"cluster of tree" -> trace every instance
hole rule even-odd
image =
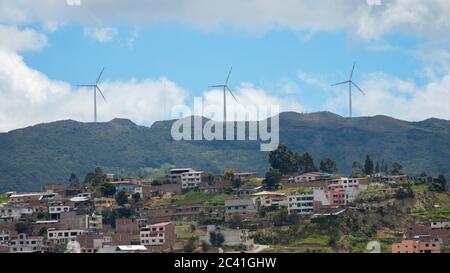
[[[446,192],[448,188],[448,184],[447,180],[445,176],[441,174],[436,178],[437,177],[428,176],[424,171],[420,176],[420,181],[421,181],[427,184],[430,191],[437,192]]]
[[[357,161],[354,161],[352,165],[353,175],[354,176],[358,174],[372,175],[375,174],[380,173],[384,173],[389,174],[389,167],[387,163],[383,160],[381,162],[379,161],[374,162],[370,155],[366,155],[366,157],[363,164]],[[393,175],[400,175],[404,174],[403,171],[403,166],[398,162],[394,162],[391,167],[392,171],[390,173]]]
[[[314,161],[310,154],[308,153],[301,154],[295,153],[290,150],[284,145],[280,144],[278,148],[274,151],[269,154],[269,162],[271,167],[278,170],[285,175],[291,174],[295,172],[302,173],[313,172],[318,171],[317,167],[315,166]]]
[[[232,182],[232,187],[235,188],[239,188],[242,184],[242,182],[240,178],[235,176],[236,172],[237,171],[233,169],[229,169],[224,172],[224,177]]]
[[[209,237],[210,235],[210,241],[211,245],[218,247],[222,246],[223,242],[224,244],[225,239],[222,233],[218,232],[210,232]]]
[[[280,144],[277,149],[269,154],[269,159],[270,169],[266,174],[266,178],[264,181],[266,188],[271,189],[277,188],[283,174],[284,175],[289,175],[295,173],[299,173],[301,174],[311,172],[315,172],[320,169],[323,172],[334,174],[338,171],[337,165],[335,161],[331,159],[327,159],[321,160],[319,169],[315,165],[313,157],[307,152],[303,154],[295,153],[282,144]]]

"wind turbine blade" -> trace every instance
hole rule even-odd
[[[96,84],[98,84],[105,69],[106,68],[103,68],[97,79]]]
[[[79,87],[93,87],[96,85],[76,85]]]
[[[224,85],[216,85],[212,86],[209,86],[209,88],[222,88],[226,86]]]
[[[102,92],[98,86],[95,86],[96,88],[99,92],[105,101],[106,103],[107,101],[105,97]]]
[[[226,80],[225,85],[228,85],[229,80],[233,69],[233,68],[232,66],[229,72]]]
[[[238,102],[237,98],[235,96],[231,90],[227,85],[226,87],[229,92],[233,97],[236,102]]]
[[[330,86],[336,86],[349,83],[349,81],[345,81],[343,82],[337,83]]]
[[[350,82],[352,80],[355,68],[356,62],[354,62],[352,70],[350,76]]]
[[[355,86],[364,96],[365,94],[359,86],[353,82],[350,83]]]

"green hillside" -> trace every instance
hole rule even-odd
[[[50,182],[65,183],[73,171],[81,178],[96,166],[100,166],[107,171],[126,176],[136,176],[140,170],[153,170],[168,166],[191,167],[205,171],[218,172],[231,168],[243,171],[256,171],[263,174],[267,167],[267,154],[259,151],[259,142],[253,141],[174,141],[170,135],[172,121],[158,122],[151,127],[138,126],[128,120],[116,119],[106,123],[82,123],[70,120],[44,124],[0,134],[0,192],[15,190],[38,190],[43,185]],[[388,162],[400,161],[408,173],[418,174],[422,171],[450,175],[450,166],[447,161],[450,156],[450,121],[432,119],[416,123],[402,121],[383,116],[348,119],[328,112],[308,114],[289,113],[280,114],[280,140],[296,152],[310,151],[316,161],[325,158],[333,158],[338,164],[339,170],[345,174],[350,172],[353,161],[357,160],[361,161],[368,152],[376,160],[384,159]]]

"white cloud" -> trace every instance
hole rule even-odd
[[[84,33],[84,35],[93,39],[101,43],[105,43],[110,42],[117,36],[118,32],[119,31],[115,28],[111,28],[108,27],[104,28],[85,28]]]
[[[450,73],[423,86],[418,86],[413,82],[404,80],[381,73],[374,73],[367,76],[361,85],[367,95],[364,96],[356,92],[353,98],[353,111],[363,116],[386,115],[410,121],[419,121],[433,117],[450,120]],[[328,100],[324,107],[328,110],[335,111],[347,111],[348,107],[348,91],[344,88],[336,90],[336,97]]]
[[[39,51],[44,48],[47,44],[47,37],[44,35],[39,33],[32,29],[28,29],[20,30],[15,26],[8,26],[0,24],[0,49],[8,50],[13,52],[26,51]]]
[[[93,121],[93,89],[75,89],[65,82],[51,80],[43,74],[27,66],[19,55],[6,51],[0,50],[0,101],[5,102],[0,109],[0,132],[6,131],[39,123],[58,120],[71,119],[87,122]],[[98,111],[99,121],[107,121],[117,117],[128,118],[139,124],[150,125],[157,120],[167,119],[170,115],[170,105],[183,104],[187,96],[187,92],[176,84],[165,78],[153,80],[149,79],[142,81],[131,80],[126,82],[105,82],[100,86],[108,101],[107,104],[98,96]]]
[[[130,21],[150,23],[171,21],[189,24],[208,29],[224,23],[247,29],[264,31],[276,27],[281,27],[299,30],[309,30],[314,31],[344,29],[352,35],[368,39],[376,38],[386,33],[400,31],[430,36],[442,37],[446,33],[450,32],[450,2],[446,0],[387,0],[383,1],[375,0],[366,1],[360,0],[286,0],[282,1],[270,0],[231,0],[227,1],[217,0],[182,0],[162,1],[158,0],[124,1],[103,0],[93,1],[81,1],[81,5],[68,5],[66,1],[44,0],[38,1],[16,0],[3,0],[0,6],[0,22],[19,23],[34,21],[62,21],[69,20],[89,24],[101,22],[106,23],[125,19]]]

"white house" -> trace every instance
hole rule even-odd
[[[43,242],[44,238],[40,236],[29,236],[26,234],[19,234],[17,238],[10,241],[10,253],[26,253],[41,252],[42,250]]]
[[[68,242],[75,241],[77,236],[85,234],[87,232],[84,230],[79,229],[67,230],[61,230],[49,229],[47,232],[47,239],[51,242],[55,244],[67,244]]]
[[[202,176],[203,172],[199,171],[190,171],[181,174],[181,180],[182,188],[183,190],[195,188],[199,187],[201,182],[202,182]]]
[[[305,192],[292,194],[288,196],[288,210],[289,214],[308,215],[310,215],[314,213],[314,192],[310,191],[312,192]]]

